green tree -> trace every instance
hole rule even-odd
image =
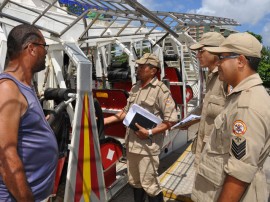
[[[259,65],[258,72],[263,81],[264,86],[269,88],[270,86],[270,47],[266,46],[263,46],[262,50],[262,54],[261,61]],[[263,38],[262,36],[249,31],[246,31],[256,37],[261,43],[263,42]]]
[[[114,59],[114,60],[119,62],[122,63],[128,62],[128,55],[124,52],[121,53],[123,54],[115,56]]]

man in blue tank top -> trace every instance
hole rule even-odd
[[[26,25],[22,24],[13,28],[9,34],[7,41],[7,57],[8,61],[4,72],[0,76],[0,93],[1,97],[0,102],[0,201],[13,201],[28,202],[45,200],[52,193],[58,157],[58,149],[56,139],[51,128],[45,118],[42,109],[31,82],[34,73],[41,71],[45,68],[45,59],[47,52],[47,47],[43,35],[38,29],[31,25]]]

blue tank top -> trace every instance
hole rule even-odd
[[[34,90],[20,82],[10,75],[3,72],[0,76],[0,80],[5,78],[10,79],[15,82],[21,92],[27,101],[28,105],[26,113],[21,117],[18,134],[18,143],[17,148],[20,159],[21,158],[26,174],[26,178],[33,193],[36,201],[41,201],[50,195],[53,190],[55,174],[58,158],[58,148],[55,136],[44,115],[42,108]],[[0,175],[0,201],[15,201],[15,200],[8,191]]]

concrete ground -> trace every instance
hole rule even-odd
[[[160,174],[164,172],[176,161],[186,148],[187,147],[183,147],[173,152],[167,157],[163,159],[160,161],[160,165],[159,172]],[[123,190],[116,196],[109,202],[122,202],[126,201],[130,202],[134,202],[133,195],[133,190],[131,186],[127,184]],[[177,200],[170,199],[165,197],[164,200],[166,202],[176,202]],[[149,202],[147,198],[145,202]]]
[[[111,202],[122,202],[126,201],[130,202],[134,202],[133,197],[133,190],[131,186],[129,185],[127,185],[119,195],[115,198],[110,201]],[[166,202],[176,202],[176,200],[170,199],[165,197],[164,200]],[[148,199],[146,199],[145,202],[148,202]]]

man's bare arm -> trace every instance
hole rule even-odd
[[[21,102],[23,98],[18,88],[11,80],[2,80],[0,83],[0,94],[5,96],[1,96],[0,103],[0,162],[0,173],[6,186],[9,191],[17,201],[28,202],[34,201],[34,198],[30,188],[28,185],[23,165],[21,160],[18,155],[17,151],[18,137],[18,131],[21,114],[25,109],[25,103]]]
[[[163,121],[163,122],[159,124],[154,128],[152,130],[153,135],[156,134],[165,132],[166,130],[171,128],[171,127],[174,123],[166,121]],[[137,126],[139,130],[134,133],[141,139],[147,139],[149,134],[148,130],[139,125],[140,124],[135,123],[136,127]]]
[[[104,125],[108,125],[113,123],[122,121],[125,117],[126,115],[126,114],[123,110],[121,111],[116,114],[109,117],[104,118]]]
[[[221,193],[219,197],[218,202],[228,202],[228,201],[232,202],[236,202],[240,201],[240,200],[248,185],[248,183],[246,183],[235,178],[231,176],[227,175],[225,179]]]

